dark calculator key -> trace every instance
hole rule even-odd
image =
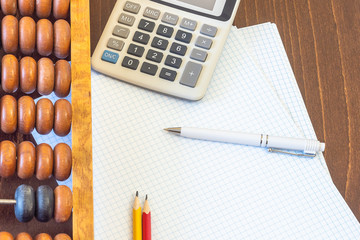
[[[158,68],[157,65],[152,64],[145,62],[142,64],[141,71],[141,72],[151,75],[153,75],[153,77],[156,73]]]
[[[175,68],[179,68],[182,62],[182,59],[174,56],[168,55],[165,60],[165,65],[170,66]]]
[[[140,57],[142,56],[145,50],[144,47],[133,44],[130,44],[127,52],[128,53],[135,56]]]
[[[122,63],[122,66],[128,68],[135,70],[136,70],[139,64],[139,60],[135,59],[125,56]]]
[[[163,57],[163,53],[150,49],[149,50],[146,56],[146,59],[153,61],[158,63],[161,62],[161,61]]]
[[[164,68],[162,68],[162,69],[159,76],[161,76],[159,77],[170,81],[174,81],[176,77],[177,73],[176,71],[171,70]]]
[[[151,21],[143,19],[141,19],[138,26],[139,29],[144,30],[150,32],[152,32],[155,26],[155,23]]]
[[[156,33],[159,35],[164,36],[170,38],[172,35],[174,31],[174,29],[172,27],[166,26],[162,24],[160,24],[158,28]]]
[[[191,33],[180,30],[178,30],[176,34],[175,39],[182,42],[188,43],[190,42],[192,38],[192,34]]]
[[[144,44],[147,44],[150,38],[150,35],[148,34],[137,31],[136,31],[133,38],[133,41]]]
[[[152,40],[151,46],[159,49],[164,50],[167,48],[169,42],[167,40],[156,37],[154,37],[153,42]]]
[[[171,47],[170,50],[171,53],[174,53],[179,55],[184,56],[187,50],[187,47],[184,45],[179,44],[175,42],[174,42]]]

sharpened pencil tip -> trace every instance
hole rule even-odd
[[[138,197],[138,191],[136,191],[136,197]]]
[[[149,199],[148,198],[148,195],[146,193],[146,197],[145,200]]]

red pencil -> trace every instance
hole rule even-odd
[[[147,198],[147,194],[146,197],[143,210],[142,220],[142,224],[143,240],[151,240],[151,213],[149,205]]]

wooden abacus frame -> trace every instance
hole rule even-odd
[[[90,240],[94,239],[93,209],[93,194],[92,135],[91,106],[91,79],[90,48],[90,14],[89,7],[90,1],[86,0],[71,0],[70,6],[71,36],[72,85],[71,90],[73,116],[72,123],[72,143],[73,165],[72,173],[73,189],[73,240]]]

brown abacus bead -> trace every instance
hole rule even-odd
[[[58,19],[54,24],[54,53],[57,58],[67,58],[70,52],[71,32],[69,23],[62,19]]]
[[[6,140],[0,143],[0,177],[8,178],[14,175],[16,170],[16,147],[14,143],[10,141]]]
[[[48,95],[53,91],[54,87],[54,65],[51,59],[47,58],[41,58],[38,62],[38,75],[37,90],[39,94],[44,95]]]
[[[54,108],[53,104],[50,100],[46,98],[42,98],[37,102],[36,107],[36,129],[39,134],[46,134],[50,133],[53,128],[54,120]]]
[[[19,178],[23,179],[27,179],[33,176],[34,175],[36,158],[36,153],[34,144],[29,141],[23,141],[18,145],[17,154],[17,174]]]
[[[71,237],[68,235],[64,233],[60,233],[56,235],[54,239],[55,240],[71,240]]]
[[[23,233],[19,233],[16,237],[15,240],[32,240],[32,238],[28,233],[22,232]]]
[[[24,16],[31,16],[33,13],[35,9],[35,0],[18,0],[18,7],[21,15]]]
[[[17,10],[17,0],[1,0],[1,8],[4,15],[15,15]]]
[[[52,150],[51,146],[45,143],[42,143],[36,146],[36,168],[35,172],[36,174],[36,178],[39,180],[45,180],[50,178],[53,172],[54,160],[53,150]]]
[[[0,239],[3,240],[14,240],[13,236],[9,233],[7,232],[0,232]]]
[[[34,240],[52,240],[52,238],[49,234],[43,233],[39,233],[41,234],[36,235]]]
[[[35,120],[36,114],[35,109],[35,103],[33,99],[29,96],[22,96],[18,101],[18,129],[21,134],[30,134],[33,130],[35,127]]]
[[[11,134],[15,132],[17,128],[17,102],[15,98],[13,96],[9,95],[4,95],[1,99],[0,108],[1,114],[1,119],[0,123],[2,132],[6,133],[7,134]]]
[[[17,59],[14,55],[8,54],[4,56],[3,56],[2,60],[1,85],[3,90],[7,93],[13,93],[18,89],[19,85],[19,64]]]
[[[52,53],[53,49],[54,38],[53,33],[53,24],[47,19],[40,19],[37,23],[36,29],[37,31],[37,49],[38,53],[42,56],[48,56]]]
[[[2,20],[1,32],[1,36],[3,49],[6,53],[16,53],[16,52],[18,48],[18,37],[19,33],[18,26],[18,22],[17,18],[11,15],[6,15]]]
[[[70,131],[72,119],[72,107],[70,103],[70,102],[65,99],[60,99],[55,102],[54,108],[55,112],[54,117],[54,131],[56,135],[61,136],[66,136]]]
[[[34,58],[30,57],[25,57],[20,60],[20,88],[23,93],[29,94],[33,93],[36,89],[37,79],[37,64]]]
[[[67,97],[70,91],[71,79],[71,67],[69,63],[65,60],[58,60],[55,65],[55,84],[54,91],[56,95],[60,98]]]
[[[69,187],[68,187],[64,185],[60,185],[55,188],[54,193],[54,199],[55,203],[54,212],[54,218],[57,223],[65,222],[70,218],[72,210],[72,193]]]
[[[48,18],[50,16],[52,7],[52,0],[36,0],[36,5],[35,10],[36,8],[36,14],[39,19],[44,18]]]
[[[55,18],[56,19],[66,19],[68,15],[69,9],[70,0],[54,0],[53,3],[53,15]]]
[[[26,55],[30,55],[34,52],[35,48],[36,38],[36,24],[34,20],[30,17],[24,17],[20,19],[19,24],[19,44],[21,52]]]
[[[55,146],[54,151],[54,176],[57,180],[62,181],[68,179],[71,173],[72,163],[72,155],[71,148],[66,144],[64,143],[60,143]]]

